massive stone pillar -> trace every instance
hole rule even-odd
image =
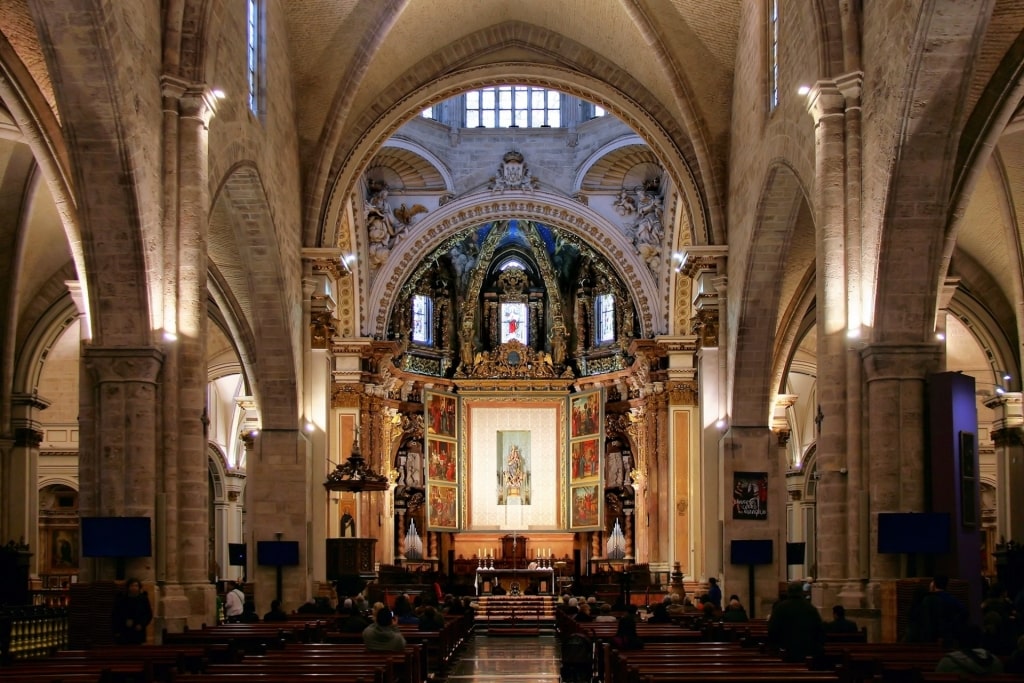
[[[204,623],[213,623],[215,604],[214,588],[208,581],[208,470],[204,421],[207,378],[206,340],[207,334],[207,240],[210,205],[208,174],[208,133],[216,102],[209,89],[163,77],[164,193],[163,308],[161,312],[166,355],[162,376],[162,467],[158,477],[157,505],[158,511],[157,539],[160,549],[157,627],[173,631],[199,627]]]
[[[722,589],[725,595],[736,593],[758,618],[767,616],[770,606],[778,599],[778,582],[785,574],[786,511],[785,498],[785,486],[780,469],[776,439],[768,427],[744,427],[732,426],[720,441],[723,486],[734,493],[734,482],[740,481],[754,485],[753,489],[745,487],[744,494],[755,492],[761,498],[758,507],[765,512],[760,518],[746,518],[746,509],[737,509],[731,502],[724,514],[722,537],[723,550]],[[754,566],[754,594],[750,595],[749,584],[750,565],[732,563],[732,541],[772,541],[772,564]]]
[[[109,348],[84,345],[80,389],[83,395],[80,419],[79,481],[80,485],[79,510],[81,516],[134,516],[151,517],[156,531],[152,557],[129,558],[125,563],[125,574],[149,583],[157,579],[158,568],[154,560],[161,557],[157,484],[162,478],[157,455],[160,438],[160,404],[157,380],[162,368],[163,356],[157,348]],[[117,572],[116,560],[83,558],[80,567],[80,581],[113,580]]]
[[[864,371],[867,383],[867,429],[868,451],[871,455],[865,474],[868,486],[871,538],[877,534],[877,512],[925,511],[925,441],[926,377],[936,369],[941,352],[935,344],[871,344],[863,350]],[[878,554],[875,548],[868,548],[872,581],[900,578],[900,556]]]
[[[307,522],[311,515],[311,503],[308,495],[311,473],[311,448],[299,429],[271,429],[263,428],[255,439],[253,449],[247,461],[246,508],[246,540],[253,549],[259,541],[299,541],[299,566],[282,566],[282,600],[286,609],[300,605],[310,597],[309,584],[310,568],[308,564],[310,536]],[[253,568],[248,580],[255,582],[255,599],[257,605],[268,605],[276,596],[277,567],[255,564],[249,561]]]

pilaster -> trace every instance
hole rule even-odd
[[[992,426],[991,436],[995,444],[997,473],[996,493],[997,497],[997,537],[1019,543],[1024,542],[1024,460],[1024,412],[1021,392],[1008,392],[985,400],[985,405],[994,411],[995,415]]]
[[[0,535],[1,542],[23,539],[26,543],[35,546],[39,537],[38,521],[39,517],[38,470],[39,447],[43,439],[42,425],[37,419],[38,413],[50,407],[50,401],[35,394],[14,393],[11,398],[12,414],[13,444],[4,453],[4,463],[0,470],[3,474],[2,480],[2,531]],[[30,573],[37,576],[40,551],[36,547],[30,560]]]
[[[688,504],[694,529],[692,566],[689,573],[700,580],[722,574],[723,551],[720,527],[723,521],[722,475],[719,444],[728,416],[726,354],[720,348],[720,340],[727,338],[722,312],[726,310],[725,294],[727,246],[692,246],[683,251],[679,272],[692,279],[693,308],[696,314],[691,321],[691,332],[697,339],[695,358],[697,380],[699,451],[692,469],[691,487],[701,493]]]

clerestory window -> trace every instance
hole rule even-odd
[[[465,93],[465,104],[466,126],[470,128],[501,128],[520,127],[524,128],[557,127],[561,126],[561,93],[551,90],[526,86],[508,86],[491,87]]]
[[[768,49],[769,105],[769,112],[773,112],[779,104],[779,0],[767,0],[768,8]]]
[[[261,84],[262,79],[263,47],[263,0],[247,0],[247,70],[248,92],[248,105],[253,114],[258,116],[261,114],[263,94]]]

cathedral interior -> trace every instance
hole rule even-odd
[[[169,632],[212,622],[217,579],[245,577],[263,609],[282,570],[284,604],[300,605],[334,574],[330,539],[370,539],[365,572],[396,565],[443,572],[507,556],[569,566],[577,575],[636,564],[702,584],[713,576],[751,605],[771,605],[783,580],[812,578],[815,606],[842,605],[881,638],[893,582],[935,571],[969,582],[997,575],[999,551],[1024,538],[1024,416],[1021,390],[1024,281],[1024,132],[1021,122],[1024,12],[1014,0],[874,2],[828,0],[377,1],[164,0],[160,3],[6,0],[0,14],[0,541],[28,552],[32,587],[137,577],[153,588],[157,623]],[[939,550],[893,548],[884,535],[909,512],[940,526]],[[142,518],[148,553],[100,544],[84,523]],[[276,565],[256,556],[274,540],[299,550]],[[737,555],[751,541],[770,550],[755,566]]]

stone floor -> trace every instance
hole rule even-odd
[[[559,643],[553,635],[528,636],[524,637],[490,636],[477,632],[460,652],[457,662],[445,676],[447,683],[530,683],[545,682],[556,683],[559,679],[560,658]]]

